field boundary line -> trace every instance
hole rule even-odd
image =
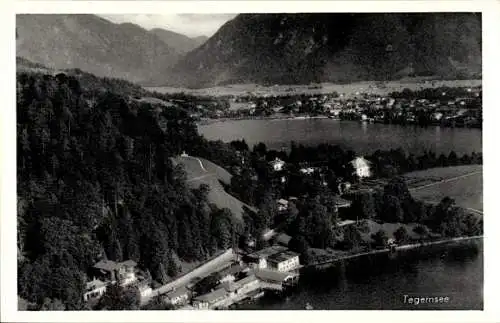
[[[421,189],[448,182],[453,181],[470,176],[480,173],[482,173],[482,169],[481,171],[476,171],[458,176],[446,179],[441,180],[433,183],[409,189],[411,191],[415,191]]]

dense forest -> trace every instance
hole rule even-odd
[[[105,258],[117,261],[132,259],[142,268],[150,271],[153,279],[162,282],[177,274],[179,263],[173,260],[179,258],[185,261],[202,260],[219,250],[230,246],[233,231],[237,229],[228,210],[220,210],[207,202],[207,187],[192,191],[185,185],[185,175],[182,168],[174,167],[170,158],[185,151],[202,155],[218,155],[209,149],[217,149],[217,145],[211,145],[198,135],[195,124],[181,109],[158,109],[153,105],[131,100],[134,93],[127,82],[84,76],[60,74],[54,76],[30,72],[22,72],[17,74],[17,106],[18,252],[18,290],[20,296],[42,308],[50,304],[61,304],[65,309],[76,310],[84,308],[82,297],[88,270],[98,259]]]

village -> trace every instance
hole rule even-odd
[[[101,260],[93,266],[94,279],[86,284],[86,290],[83,296],[85,302],[95,303],[105,294],[108,287],[115,284],[125,287],[136,289],[140,297],[140,305],[145,305],[156,297],[160,297],[164,304],[174,309],[190,310],[209,309],[223,309],[243,300],[257,298],[263,295],[265,291],[280,293],[293,286],[297,283],[299,275],[298,271],[301,267],[298,254],[281,245],[276,245],[250,254],[242,254],[238,250],[231,248],[216,256],[190,272],[156,289],[151,288],[151,279],[140,270],[135,262],[130,260],[119,263],[107,260]],[[200,293],[198,288],[204,283],[204,293]]]
[[[316,118],[320,117],[343,120],[356,120],[365,122],[398,124],[435,125],[446,127],[465,127],[480,128],[482,123],[481,94],[483,89],[479,86],[463,88],[434,88],[415,91],[404,89],[400,92],[389,93],[385,95],[374,93],[365,88],[360,88],[357,92],[350,94],[339,93],[321,94],[293,94],[277,96],[250,94],[244,96],[221,98],[212,102],[200,102],[195,107],[192,117],[201,121],[208,119],[283,118]]]

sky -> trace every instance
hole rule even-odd
[[[137,24],[146,29],[161,28],[186,35],[190,37],[204,36],[211,37],[223,24],[236,16],[236,14],[168,14],[164,15],[144,14],[101,14],[100,16],[113,22],[118,23],[129,22]]]

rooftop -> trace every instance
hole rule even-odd
[[[106,283],[98,279],[95,279],[91,281],[86,283],[86,288],[87,290],[91,290],[102,287],[107,285]]]
[[[188,294],[189,292],[186,287],[181,287],[179,288],[178,288],[165,294],[165,297],[172,299],[174,298]]]
[[[244,268],[240,265],[239,264],[230,267],[220,272],[221,276],[224,277],[228,275],[234,275],[242,271],[243,271]]]
[[[290,259],[299,256],[299,254],[292,251],[286,251],[275,254],[274,254],[268,257],[268,261],[275,262],[282,262]]]
[[[109,260],[102,260],[100,261],[94,265],[94,269],[95,268],[106,271],[112,271],[117,268],[117,263],[113,261]]]
[[[220,284],[220,288],[224,288],[226,291],[231,292],[232,292],[237,290],[239,286],[233,282],[227,282]]]
[[[238,281],[237,281],[233,283],[239,287],[240,287],[247,284],[257,280],[257,277],[253,274],[252,274]]]
[[[227,293],[225,288],[220,288],[216,290],[207,294],[202,295],[198,296],[193,300],[197,301],[207,302],[209,303],[219,299],[226,296]]]
[[[255,271],[255,276],[260,279],[267,281],[278,282],[282,282],[289,278],[293,277],[293,275],[289,273],[275,271],[271,270],[266,270],[263,269]]]
[[[136,267],[137,265],[137,263],[135,261],[131,260],[127,260],[119,264],[127,267]]]
[[[267,258],[272,255],[282,252],[283,252],[288,250],[288,248],[281,246],[272,246],[267,248],[266,248],[253,253],[249,255],[249,257],[256,258]]]
[[[123,262],[118,263],[114,261],[110,260],[102,260],[100,261],[94,265],[94,269],[95,268],[106,271],[112,271],[121,267],[136,267],[137,265],[136,261],[131,260],[127,260]]]
[[[288,244],[292,238],[292,237],[284,233],[282,233],[276,236],[276,241],[285,245],[289,245]]]

